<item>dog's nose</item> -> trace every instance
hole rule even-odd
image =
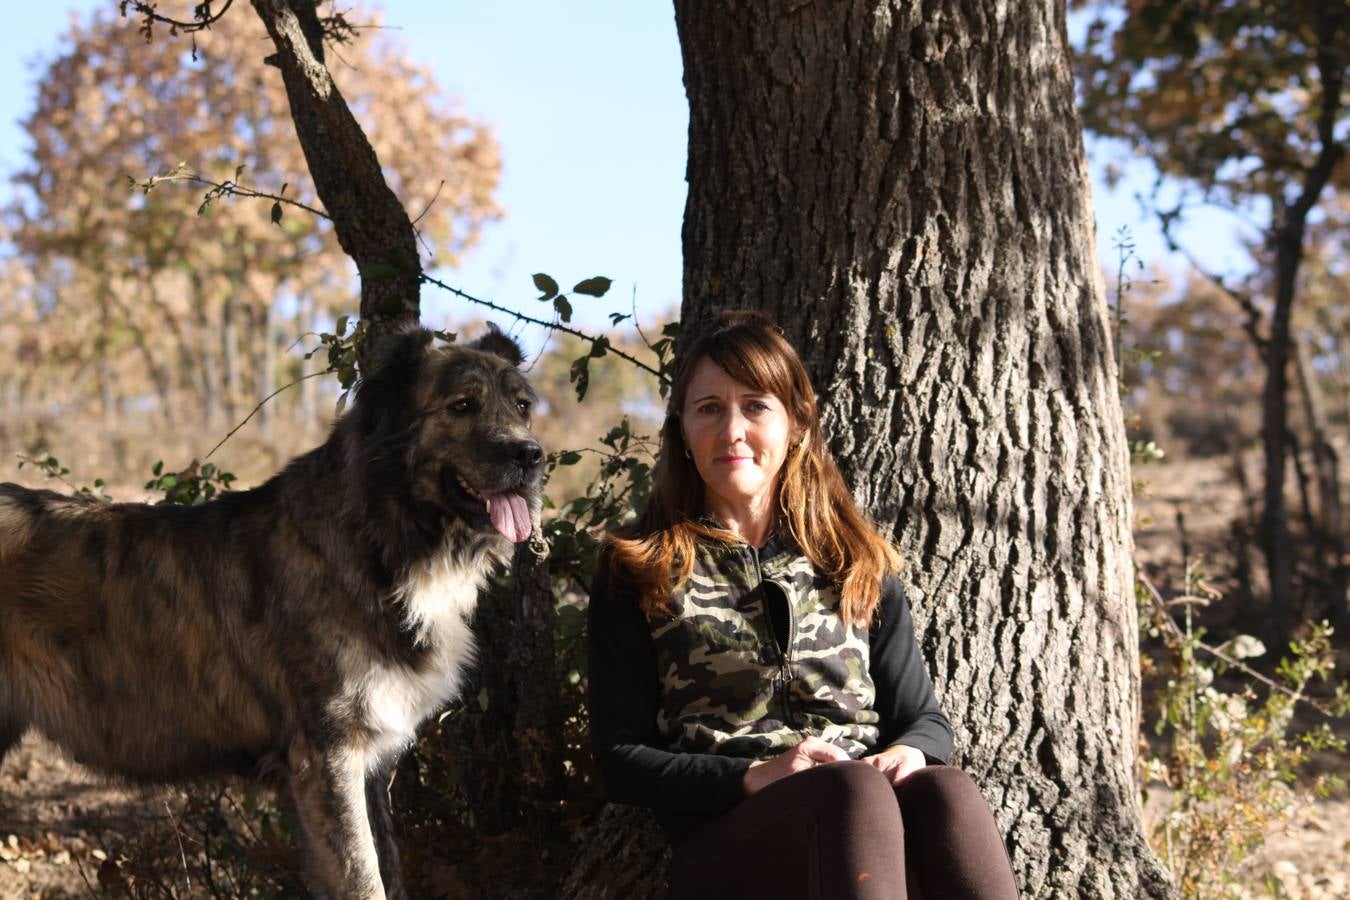
[[[544,459],[544,454],[540,445],[533,441],[523,441],[516,444],[514,448],[514,460],[518,466],[527,471],[534,469],[541,465]]]

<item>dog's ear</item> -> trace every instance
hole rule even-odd
[[[407,325],[376,336],[366,356],[366,371],[362,374],[367,380],[397,371],[402,368],[415,367],[434,337],[431,331],[416,325]]]
[[[513,366],[519,366],[523,360],[523,353],[520,347],[513,338],[505,334],[493,323],[488,323],[488,332],[482,336],[464,346],[496,355],[504,359]]]

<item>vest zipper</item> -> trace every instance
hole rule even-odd
[[[785,724],[792,725],[793,720],[788,688],[791,678],[788,662],[788,652],[792,644],[794,625],[790,601],[785,595],[785,605],[788,617],[787,641],[785,646],[779,647],[774,626],[772,606],[766,590],[763,603],[769,626],[770,636],[778,655],[779,671],[776,677],[780,687],[779,691]],[[765,585],[758,548],[748,544],[754,562],[757,587],[764,591]]]

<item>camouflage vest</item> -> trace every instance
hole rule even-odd
[[[878,716],[873,709],[875,690],[869,672],[869,643],[867,627],[846,627],[838,615],[839,592],[794,545],[774,537],[760,551],[747,545],[701,545],[690,579],[673,591],[670,614],[650,623],[662,691],[657,727],[671,750],[754,758],[771,757],[811,735],[830,741],[858,758],[878,741]],[[786,651],[779,650],[771,617],[780,614],[783,606],[769,606],[768,591],[781,591],[788,603]]]

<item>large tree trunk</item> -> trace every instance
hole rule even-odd
[[[775,315],[813,373],[835,452],[860,502],[902,546],[929,668],[958,734],[958,763],[980,782],[1004,832],[1019,882],[1028,896],[1166,896],[1172,887],[1144,839],[1134,772],[1138,729],[1138,636],[1132,586],[1131,490],[1123,422],[1095,253],[1089,189],[1060,2],[896,4],[869,0],[814,5],[767,0],[722,4],[675,0],[690,108],[689,195],[683,233],[686,328],[719,306],[752,307]]]

